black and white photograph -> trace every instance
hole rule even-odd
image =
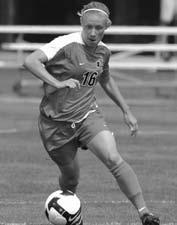
[[[177,37],[177,0],[67,0],[63,1],[57,0],[0,0],[0,188],[0,225],[177,225]]]

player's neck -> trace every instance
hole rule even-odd
[[[91,46],[85,45],[85,47],[90,53],[94,53],[97,47],[98,46],[93,46],[95,47]]]

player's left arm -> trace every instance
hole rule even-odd
[[[132,113],[129,107],[121,93],[114,79],[109,74],[109,71],[107,71],[108,74],[102,74],[102,76],[99,82],[100,82],[100,84],[106,93],[118,106],[122,110],[124,117],[125,123],[127,124],[131,131],[131,135],[136,135],[137,131],[138,131],[138,127],[137,120]]]

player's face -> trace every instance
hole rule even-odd
[[[107,20],[106,16],[101,13],[89,12],[91,13],[86,13],[81,19],[81,24],[83,29],[82,33],[82,37],[85,44],[90,47],[96,47],[97,45],[102,39],[104,35],[104,32],[107,28]]]

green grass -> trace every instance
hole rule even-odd
[[[25,102],[5,101],[0,100],[0,117],[0,204],[1,208],[0,213],[0,224],[24,223],[29,224],[49,224],[44,215],[44,204],[45,200],[50,193],[58,189],[58,170],[55,164],[50,160],[41,143],[37,128],[38,104]],[[123,124],[121,111],[113,105],[101,105],[111,129],[115,132],[119,150],[124,159],[128,161],[138,175],[144,194],[145,199],[149,207],[161,217],[162,224],[177,224],[177,155],[176,153],[177,149],[176,132],[177,134],[176,105],[169,104],[162,106],[132,106],[132,110],[136,116],[139,122],[140,134],[135,139],[129,135],[128,128]],[[89,151],[79,151],[81,174],[80,182],[77,193],[83,204],[83,213],[85,224],[116,224],[126,225],[135,223],[139,225],[139,219],[135,210],[120,191],[115,181],[103,164],[96,159]],[[2,76],[5,81],[0,84],[0,91],[4,94],[12,95],[9,85],[13,83],[11,79],[12,73],[8,73],[9,76],[5,76],[4,71]],[[128,89],[125,95],[132,97]],[[142,99],[147,96],[140,95]],[[12,129],[17,129],[14,133]]]

